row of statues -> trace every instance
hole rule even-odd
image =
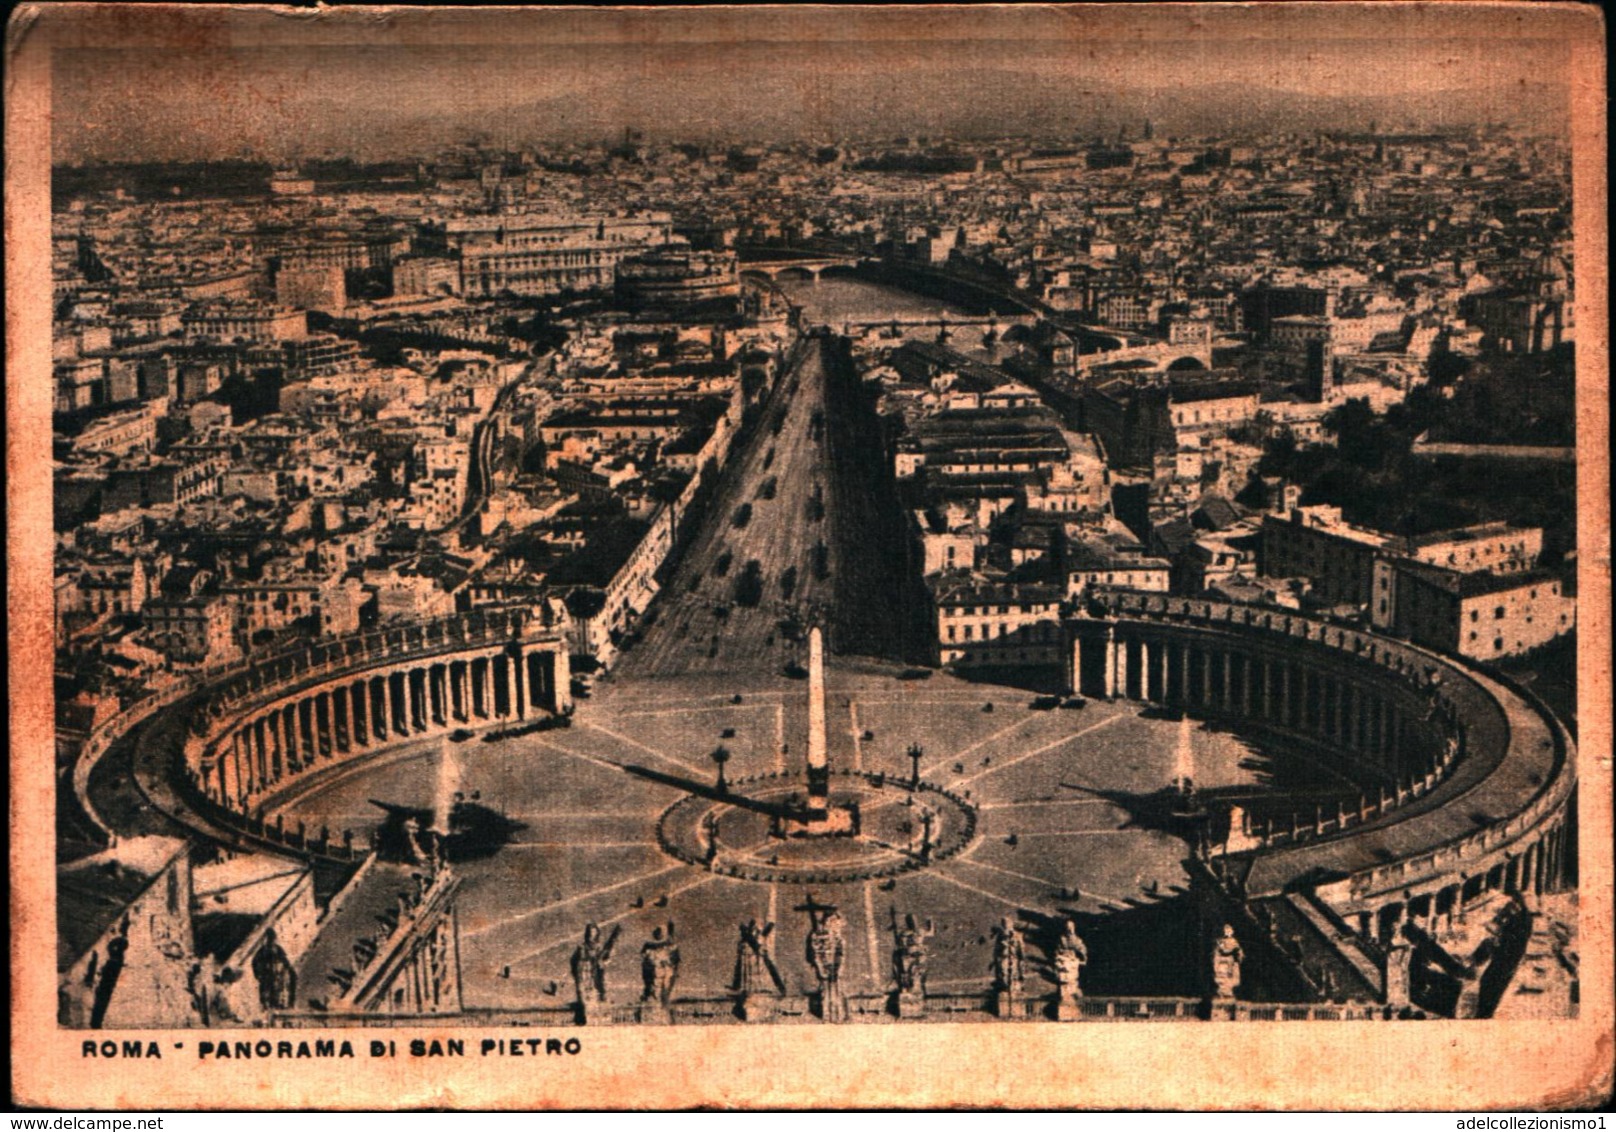
[[[786,994],[786,983],[774,958],[774,922],[760,923],[755,916],[741,926],[731,987],[744,1013],[762,1011],[766,999]],[[830,1021],[840,1021],[846,1010],[839,982],[845,950],[841,917],[834,906],[816,904],[809,897],[811,927],[805,943],[805,958],[817,981],[823,1016]],[[606,969],[612,959],[621,928],[614,928],[607,936],[596,923],[589,923],[571,959],[571,971],[583,1021],[603,1019],[607,1005]],[[642,1013],[666,1015],[676,981],[681,957],[674,939],[673,923],[653,929],[652,937],[642,946]]]
[[[808,913],[810,925],[804,944],[804,959],[815,982],[814,996],[821,1019],[832,1022],[844,1021],[848,1008],[840,980],[846,952],[845,922],[836,906],[815,901],[811,895],[796,910]],[[776,924],[752,918],[741,924],[730,988],[745,1019],[768,1018],[774,999],[786,995],[786,983],[774,956]],[[929,942],[937,930],[933,922],[890,910],[892,1005],[899,1017],[920,1016],[925,1008]],[[609,935],[590,922],[571,958],[571,970],[583,1021],[607,1019],[606,969],[611,960],[622,929],[614,926]],[[997,1013],[1006,1017],[1026,1017],[1024,986],[1027,957],[1023,930],[1013,917],[1005,917],[992,931],[992,988]],[[681,961],[673,922],[655,928],[641,949],[641,1017],[666,1020]],[[1056,983],[1055,1017],[1068,1020],[1079,1016],[1083,973],[1090,954],[1073,921],[1067,919],[1049,951],[1048,967]],[[1232,998],[1240,982],[1243,953],[1232,926],[1225,924],[1210,956],[1213,991],[1216,998]]]

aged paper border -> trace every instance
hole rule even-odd
[[[512,42],[525,35],[619,38],[630,35],[725,41],[747,24],[737,9],[571,14],[529,10],[333,9],[159,5],[40,5],[17,8],[8,27],[5,79],[8,645],[10,658],[13,1095],[16,1103],[66,1108],[431,1108],[955,1107],[1476,1109],[1585,1107],[1609,1097],[1613,1055],[1609,505],[1604,57],[1600,10],[1572,3],[1106,5],[1064,9],[1078,35],[1128,41],[1190,37],[1270,39],[1280,51],[1292,36],[1366,40],[1448,36],[1495,41],[1501,53],[1519,36],[1571,43],[1579,363],[1581,1010],[1575,1021],[1178,1026],[701,1027],[584,1029],[577,1058],[520,1059],[197,1062],[193,1047],[169,1049],[184,1032],[156,1031],[164,1060],[99,1062],[80,1059],[81,1034],[56,1028],[52,770],[51,606],[50,345],[50,54],[53,47],[144,46],[178,52],[207,46]],[[928,11],[929,35],[968,37],[979,23],[966,9]],[[913,14],[875,11],[861,25],[914,29]],[[368,1042],[379,1030],[329,1032]],[[433,1032],[400,1030],[387,1035],[403,1040]]]

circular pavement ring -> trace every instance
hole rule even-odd
[[[906,777],[844,769],[832,773],[831,807],[857,807],[860,828],[856,834],[819,837],[780,836],[773,819],[806,789],[801,775],[781,771],[742,777],[731,782],[727,793],[690,794],[673,803],[656,819],[657,842],[665,854],[718,875],[764,883],[815,884],[858,882],[885,879],[922,870],[958,855],[976,840],[979,818],[975,807],[953,791],[923,779],[914,784]],[[718,822],[721,833],[717,855],[708,857],[705,828],[709,818]],[[923,814],[930,812],[933,830],[930,852],[924,854],[914,846],[922,838]]]

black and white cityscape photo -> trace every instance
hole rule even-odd
[[[509,41],[58,49],[53,60],[51,181],[57,1024],[73,1030],[533,1026],[558,1043],[596,1027],[1175,1024],[1572,1018],[1579,1012],[1575,339],[1568,44],[1556,41],[1086,37],[1081,11],[684,13],[680,33],[624,35],[612,12],[552,12]],[[266,1057],[267,1043],[217,1040],[213,1057]]]

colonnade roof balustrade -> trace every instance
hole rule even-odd
[[[559,630],[522,609],[478,611],[451,617],[373,629],[314,644],[254,663],[213,689],[206,712],[217,720],[272,700],[298,685],[383,664],[401,662],[472,647],[556,640]]]
[[[1377,665],[1401,685],[1434,688],[1465,730],[1465,753],[1436,788],[1338,836],[1293,842],[1233,855],[1224,865],[1226,876],[1239,877],[1244,896],[1274,895],[1301,886],[1313,888],[1338,908],[1483,868],[1483,859],[1531,834],[1541,825],[1559,820],[1575,784],[1574,747],[1567,730],[1543,704],[1502,676],[1477,669],[1456,658],[1350,627],[1329,624],[1295,613],[1171,596],[1113,592],[1098,601],[1105,620],[1120,627],[1131,621],[1156,626],[1180,626],[1259,643],[1265,640],[1311,646],[1295,653],[1297,661],[1315,660],[1320,649]]]

